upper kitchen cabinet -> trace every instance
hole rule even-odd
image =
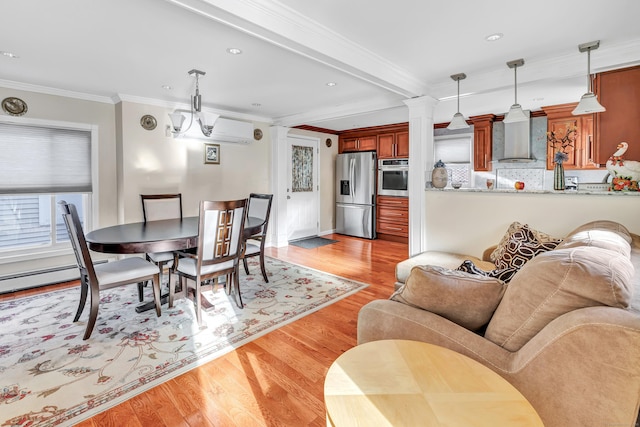
[[[595,159],[597,152],[597,147],[594,140],[594,114],[574,116],[572,113],[578,103],[569,103],[543,107],[542,108],[547,117],[547,132],[553,132],[558,140],[566,137],[571,144],[564,149],[568,158],[563,164],[565,169],[591,169],[599,166]],[[547,141],[547,158],[546,167],[550,170],[554,168],[554,159],[555,151]],[[571,131],[575,128],[575,132]]]
[[[339,153],[361,151],[377,151],[377,158],[409,157],[409,144],[408,123],[395,124],[355,129],[341,133],[339,137]]]
[[[408,131],[402,131],[400,132],[379,134],[378,136],[377,154],[379,159],[396,158],[408,158],[409,154],[409,135]]]
[[[640,160],[640,127],[639,123],[640,111],[640,66],[627,68],[605,72],[597,74],[594,83],[594,90],[600,103],[606,108],[606,112],[596,113],[595,128],[596,140],[599,144],[595,161],[600,164],[605,164],[607,160],[616,150],[616,146],[621,142],[629,142],[629,147],[624,155],[624,159],[635,160]]]
[[[488,115],[477,116],[468,118],[471,120],[474,126],[474,151],[473,155],[474,159],[474,171],[488,171],[491,169],[492,153],[492,149],[493,145],[492,141],[493,125],[496,116],[492,114],[486,114]]]
[[[377,147],[377,139],[376,135],[370,135],[368,136],[364,136],[344,138],[341,136],[339,139],[339,153],[347,152],[368,151],[375,151]]]

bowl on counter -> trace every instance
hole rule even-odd
[[[462,185],[462,183],[456,182],[455,182],[451,184],[454,189],[460,189]]]

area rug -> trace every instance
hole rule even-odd
[[[0,426],[63,426],[72,425],[109,408],[169,379],[222,355],[260,336],[355,293],[368,285],[271,258],[265,257],[270,283],[264,284],[257,260],[249,260],[251,275],[240,274],[242,297],[246,308],[240,310],[222,288],[205,294],[215,307],[203,315],[203,326],[198,328],[192,302],[185,299],[177,300],[174,308],[162,307],[162,316],[157,318],[154,310],[139,314],[133,310],[138,303],[136,285],[128,286],[103,292],[96,326],[89,340],[82,340],[87,318],[87,307],[78,323],[72,323],[79,297],[79,287],[60,290],[0,303]],[[151,291],[147,290],[146,300],[151,299]]]
[[[320,237],[311,237],[303,239],[300,240],[290,241],[289,244],[295,246],[307,249],[312,249],[326,245],[338,242],[339,241]]]

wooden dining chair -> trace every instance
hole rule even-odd
[[[90,296],[90,312],[83,340],[89,339],[97,319],[101,291],[120,286],[143,282],[152,280],[154,299],[157,317],[161,315],[159,276],[159,267],[151,262],[139,257],[131,257],[94,266],[90,254],[81,223],[79,219],[75,205],[60,200],[58,206],[66,226],[75,255],[80,274],[81,292],[80,299],[74,322],[78,321],[86,303],[88,292]]]
[[[231,201],[201,201],[199,212],[198,245],[195,251],[177,251],[174,260],[175,266],[174,271],[178,276],[179,280],[178,284],[187,297],[193,289],[198,324],[202,324],[202,289],[205,284],[216,282],[219,277],[226,277],[226,292],[230,295],[233,291],[238,307],[243,308],[238,275],[246,213],[247,199]],[[172,304],[175,292],[173,287],[170,287],[169,304]],[[189,281],[194,282],[191,287]]]
[[[140,194],[142,205],[144,222],[179,218],[183,219],[182,206],[182,197],[180,192],[173,194]],[[164,270],[167,269],[169,286],[171,288],[171,270],[173,266],[174,252],[166,252],[146,253],[146,259],[156,264],[160,269],[160,283],[162,287]],[[142,303],[143,297],[143,283],[138,284],[139,299]]]
[[[252,257],[259,256],[261,272],[266,283],[269,282],[265,266],[264,255],[264,249],[267,238],[267,232],[273,196],[272,194],[266,194],[250,193],[247,217],[257,218],[263,221],[258,231],[250,236],[245,237],[244,250],[242,257],[244,268],[247,275],[249,272],[247,258]]]

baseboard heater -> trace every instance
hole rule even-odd
[[[0,294],[10,293],[16,291],[36,288],[53,284],[76,280],[79,280],[79,271],[77,265],[68,265],[24,272],[5,275],[0,277]],[[93,264],[101,264],[107,262],[107,260],[99,260]]]

